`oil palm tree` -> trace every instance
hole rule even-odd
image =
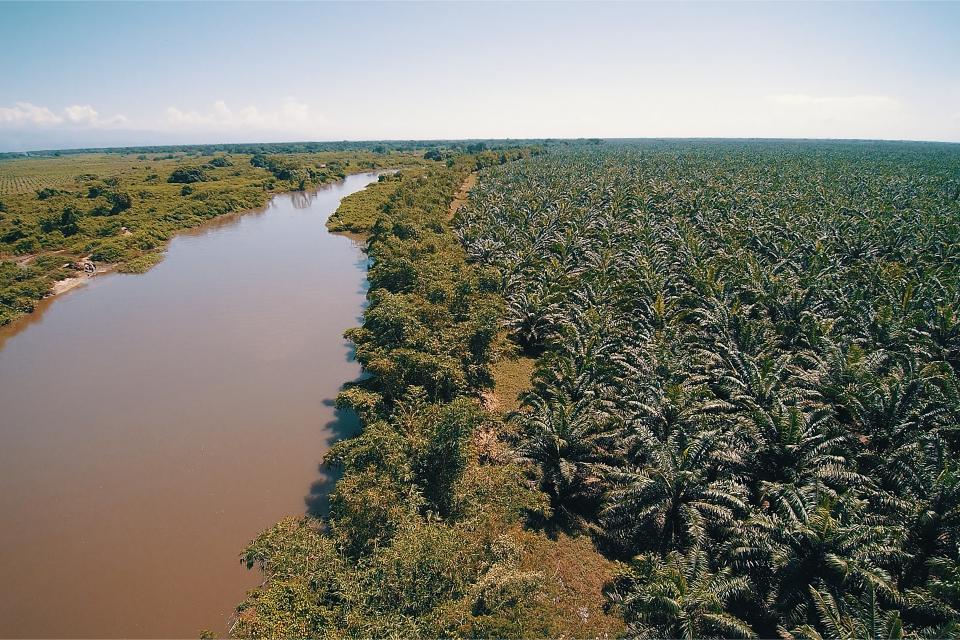
[[[549,496],[556,515],[566,518],[579,519],[578,511],[586,510],[597,499],[600,479],[596,466],[610,460],[609,448],[612,433],[610,417],[590,402],[583,400],[576,402],[561,391],[547,396],[529,394],[525,401],[526,410],[517,414],[522,438],[517,450],[519,459],[537,470],[541,487]]]
[[[811,622],[817,605],[809,588],[825,588],[836,594],[853,589],[874,588],[887,604],[902,605],[903,599],[886,566],[903,560],[902,542],[904,535],[903,527],[880,522],[867,512],[867,502],[846,494],[837,500],[824,499],[798,512],[802,519],[786,520],[775,515],[757,514],[746,520],[737,522],[728,543],[727,556],[734,567],[752,577],[765,603],[789,629]]]
[[[612,486],[607,493],[601,519],[611,539],[627,550],[656,549],[664,553],[676,549],[686,550],[703,543],[711,531],[729,525],[738,517],[748,512],[746,487],[728,471],[739,463],[736,451],[729,447],[730,441],[719,430],[687,432],[679,428],[660,440],[651,432],[643,430],[633,436],[636,441],[630,448],[643,454],[633,466],[608,469],[607,477]]]
[[[817,589],[811,586],[808,591],[817,611],[817,622],[813,624],[804,624],[789,632],[781,628],[781,634],[784,640],[897,640],[905,637],[903,624],[898,611],[883,609],[876,596],[876,589],[870,585],[861,597],[857,598],[851,595],[839,601],[828,591]]]
[[[696,547],[685,554],[675,551],[663,557],[656,554],[640,556],[634,560],[628,573],[621,577],[611,594],[613,602],[622,614],[628,625],[628,636],[635,638],[751,638],[757,636],[749,624],[729,611],[729,603],[748,595],[751,588],[749,580],[742,576],[733,576],[728,568],[712,572],[706,552]]]

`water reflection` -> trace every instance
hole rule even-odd
[[[292,204],[295,209],[305,209],[311,207],[314,196],[314,192],[306,191],[295,191],[290,194]]]

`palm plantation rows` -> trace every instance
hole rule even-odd
[[[935,144],[738,142],[608,143],[557,147],[501,157],[461,156],[443,166],[382,181],[362,196],[375,221],[368,229],[371,289],[363,326],[348,333],[369,376],[346,390],[337,401],[361,414],[362,433],[335,446],[327,461],[343,470],[324,520],[285,520],[252,543],[244,558],[264,571],[267,581],[240,606],[236,635],[679,637],[851,638],[950,637],[960,632],[960,377],[960,150]],[[536,369],[516,411],[493,411],[476,400],[494,386],[497,364],[535,357]],[[478,170],[478,182],[451,222],[447,208],[463,178]]]

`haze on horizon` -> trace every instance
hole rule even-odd
[[[0,151],[85,147],[295,140],[592,137],[762,137],[904,139],[960,142],[960,3],[751,4],[385,3],[158,3],[0,3]]]

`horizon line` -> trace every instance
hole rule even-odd
[[[346,138],[302,140],[263,140],[239,142],[178,143],[162,144],[137,144],[95,147],[84,146],[17,150],[0,150],[0,157],[67,152],[79,153],[114,152],[126,149],[172,149],[180,147],[214,147],[293,144],[376,143],[407,143],[496,142],[533,142],[588,141],[594,140],[605,141],[776,141],[802,142],[897,143],[960,145],[960,140],[942,140],[895,138],[779,137],[749,136],[657,136],[623,137],[579,136],[575,137],[499,137],[435,138]]]

